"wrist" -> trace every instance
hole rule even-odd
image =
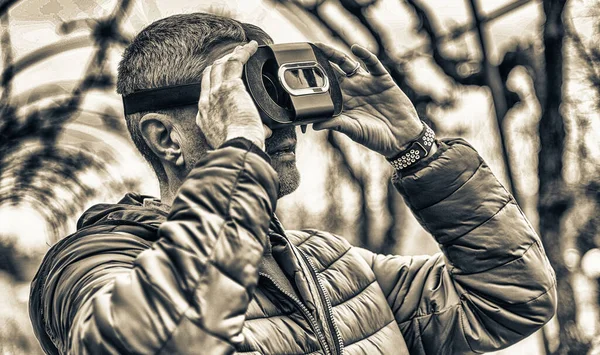
[[[437,151],[437,145],[435,141],[435,134],[432,129],[427,126],[424,122],[421,122],[422,132],[413,140],[408,142],[405,148],[394,156],[390,157],[386,157],[389,162],[397,171],[402,172],[411,170],[416,166],[420,166],[419,162],[424,160],[425,158],[430,157]]]
[[[412,120],[410,124],[402,127],[402,133],[403,137],[398,140],[398,146],[397,150],[385,158],[389,158],[388,159],[407,149],[409,146],[421,136],[425,129],[422,121],[418,119]]]

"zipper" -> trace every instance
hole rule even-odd
[[[272,277],[268,275],[263,273],[259,273],[260,276],[264,277],[270,281],[278,290],[294,302],[304,315],[307,319],[311,327],[315,332],[317,336],[318,340],[326,355],[332,355],[331,351],[322,331],[313,315],[312,315],[310,311],[299,298],[294,295],[289,293],[282,288]]]
[[[337,354],[344,355],[344,346],[343,341],[338,328],[333,318],[332,307],[331,302],[323,285],[319,276],[316,272],[316,268],[310,259],[299,249],[297,249],[299,253],[303,259],[308,265],[311,273],[317,284],[321,299],[325,301],[326,308],[326,312],[325,317],[327,320],[330,330],[333,329],[337,342]]]

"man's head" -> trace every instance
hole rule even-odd
[[[271,44],[273,39],[257,26],[239,22],[229,18],[203,13],[195,13],[171,16],[154,22],[139,33],[125,51],[119,66],[117,84],[117,92],[123,96],[139,90],[200,82],[203,69],[217,59],[229,53],[238,45],[254,40],[261,44]],[[163,200],[168,203],[185,177],[194,166],[210,149],[201,131],[195,123],[197,105],[154,111],[135,113],[126,116],[126,123],[134,143],[145,159],[150,163],[158,178]],[[295,129],[291,128],[276,130],[266,142],[266,149],[272,160],[271,164],[278,174],[280,181],[279,197],[293,192],[299,185],[299,176],[294,157],[287,154],[281,154],[281,150],[295,149],[296,136]]]

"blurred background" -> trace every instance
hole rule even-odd
[[[255,0],[221,1],[205,0],[0,0],[1,93],[0,98],[0,354],[36,354],[41,352],[31,330],[27,310],[29,284],[45,252],[56,241],[74,231],[76,220],[83,210],[98,202],[115,202],[129,190],[158,196],[158,186],[150,169],[134,149],[124,125],[121,101],[114,88],[116,70],[122,51],[134,34],[153,21],[172,14],[201,11],[227,15],[263,27],[277,42],[322,41],[346,51],[355,42],[376,52],[396,81],[415,104],[422,118],[442,137],[463,137],[474,145],[506,187],[510,189],[541,236],[558,278],[559,306],[557,315],[543,330],[499,354],[600,354],[599,320],[600,244],[600,27],[600,0]],[[298,191],[280,201],[277,213],[288,229],[310,227],[328,230],[346,237],[350,242],[378,252],[411,255],[438,253],[437,243],[419,225],[389,181],[391,169],[381,157],[332,132],[309,131],[299,138],[297,158],[303,180]]]

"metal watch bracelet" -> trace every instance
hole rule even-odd
[[[406,149],[391,158],[387,159],[396,171],[402,171],[412,166],[416,163],[429,155],[432,149],[435,139],[435,135],[432,129],[423,122],[424,129],[418,138],[410,143]]]

